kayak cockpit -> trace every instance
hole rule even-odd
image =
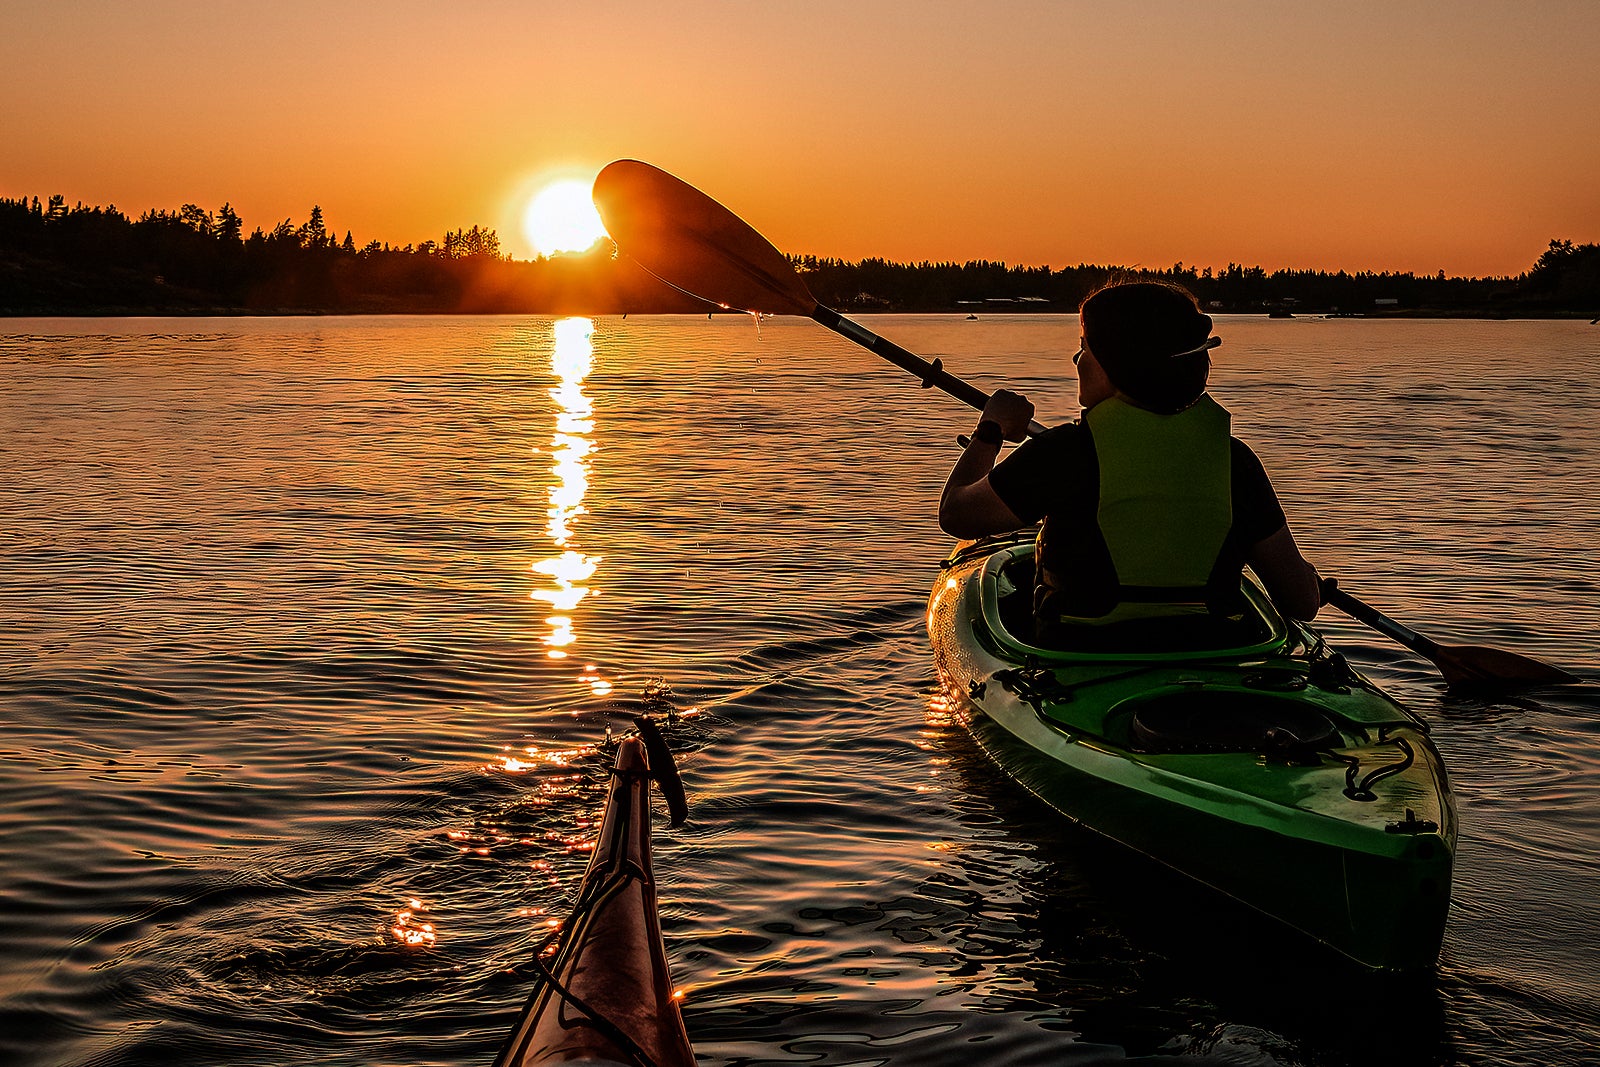
[[[1242,582],[1243,613],[1235,619],[1201,614],[1131,619],[1110,624],[1053,628],[1053,639],[1046,645],[1036,637],[1033,610],[1034,560],[1032,540],[1016,537],[1009,543],[992,544],[980,580],[984,619],[995,642],[1008,658],[1021,657],[1037,662],[1068,664],[1082,660],[1159,659],[1167,663],[1188,652],[1204,658],[1254,656],[1281,650],[1290,641],[1290,627],[1261,589],[1248,578]]]
[[[1241,579],[1244,618],[1217,620],[1204,615],[1126,621],[1107,626],[1090,626],[1071,648],[1039,643],[1032,635],[1032,540],[1022,532],[964,547],[950,561],[966,570],[972,636],[997,659],[1014,665],[993,677],[1034,707],[1039,718],[1057,728],[1102,739],[1123,750],[1151,754],[1249,753],[1295,762],[1321,750],[1368,743],[1389,728],[1426,728],[1354,672],[1309,629],[1286,619],[1252,578]]]

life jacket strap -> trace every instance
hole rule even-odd
[[[1213,590],[1208,586],[1138,586],[1118,585],[1118,598],[1120,602],[1140,603],[1205,604],[1212,598]]]

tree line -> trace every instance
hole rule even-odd
[[[446,233],[439,240],[396,246],[375,240],[359,245],[348,229],[340,238],[316,205],[302,224],[288,220],[249,231],[229,202],[214,212],[190,203],[175,211],[151,210],[134,219],[111,207],[67,206],[59,195],[42,203],[36,198],[0,198],[0,314],[257,313],[468,313],[473,312],[602,313],[633,310],[697,311],[685,298],[600,247],[589,255],[518,261],[504,255],[496,231],[476,225]]]
[[[1156,269],[1081,264],[1067,268],[1015,267],[991,261],[898,263],[876,258],[856,262],[797,256],[794,261],[818,300],[830,306],[906,310],[1075,310],[1084,297],[1113,278],[1128,277],[1170,281],[1190,289],[1207,309],[1232,312],[1409,313],[1504,315],[1594,315],[1600,311],[1600,245],[1574,245],[1570,240],[1554,240],[1528,271],[1516,276],[1476,278],[1394,272],[1275,270],[1232,263],[1220,271],[1177,264]]]
[[[288,219],[249,231],[229,202],[213,212],[190,203],[175,211],[151,210],[133,219],[112,207],[67,206],[62,196],[0,199],[0,314],[251,313],[428,313],[507,312],[554,314],[707,311],[707,306],[668,288],[602,243],[587,253],[519,261],[504,254],[496,231],[474,225],[416,245],[397,247],[375,240],[359,245],[348,229],[340,238],[316,205],[302,224]],[[1011,266],[993,261],[897,263],[873,257],[855,262],[804,255],[791,259],[823,304],[860,311],[1074,311],[1083,297],[1115,275],[1170,279],[1191,289],[1209,309],[1228,311],[1546,315],[1600,313],[1600,246],[1554,240],[1528,271],[1515,277],[1470,278],[1385,272],[1268,271],[1236,264],[1215,271],[1183,265],[1155,270],[1082,264],[1064,268]]]

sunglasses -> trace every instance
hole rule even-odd
[[[1173,354],[1170,358],[1178,358],[1201,353],[1220,346],[1222,342],[1220,338],[1213,336],[1193,348]],[[1072,363],[1075,367],[1079,365],[1081,359],[1086,352],[1085,344],[1081,344],[1072,357]]]

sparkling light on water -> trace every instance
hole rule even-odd
[[[408,901],[408,906],[397,911],[390,932],[392,936],[398,943],[410,947],[430,947],[437,942],[437,932],[434,924],[418,915],[419,910],[425,912],[426,906],[423,901],[414,898]]]

